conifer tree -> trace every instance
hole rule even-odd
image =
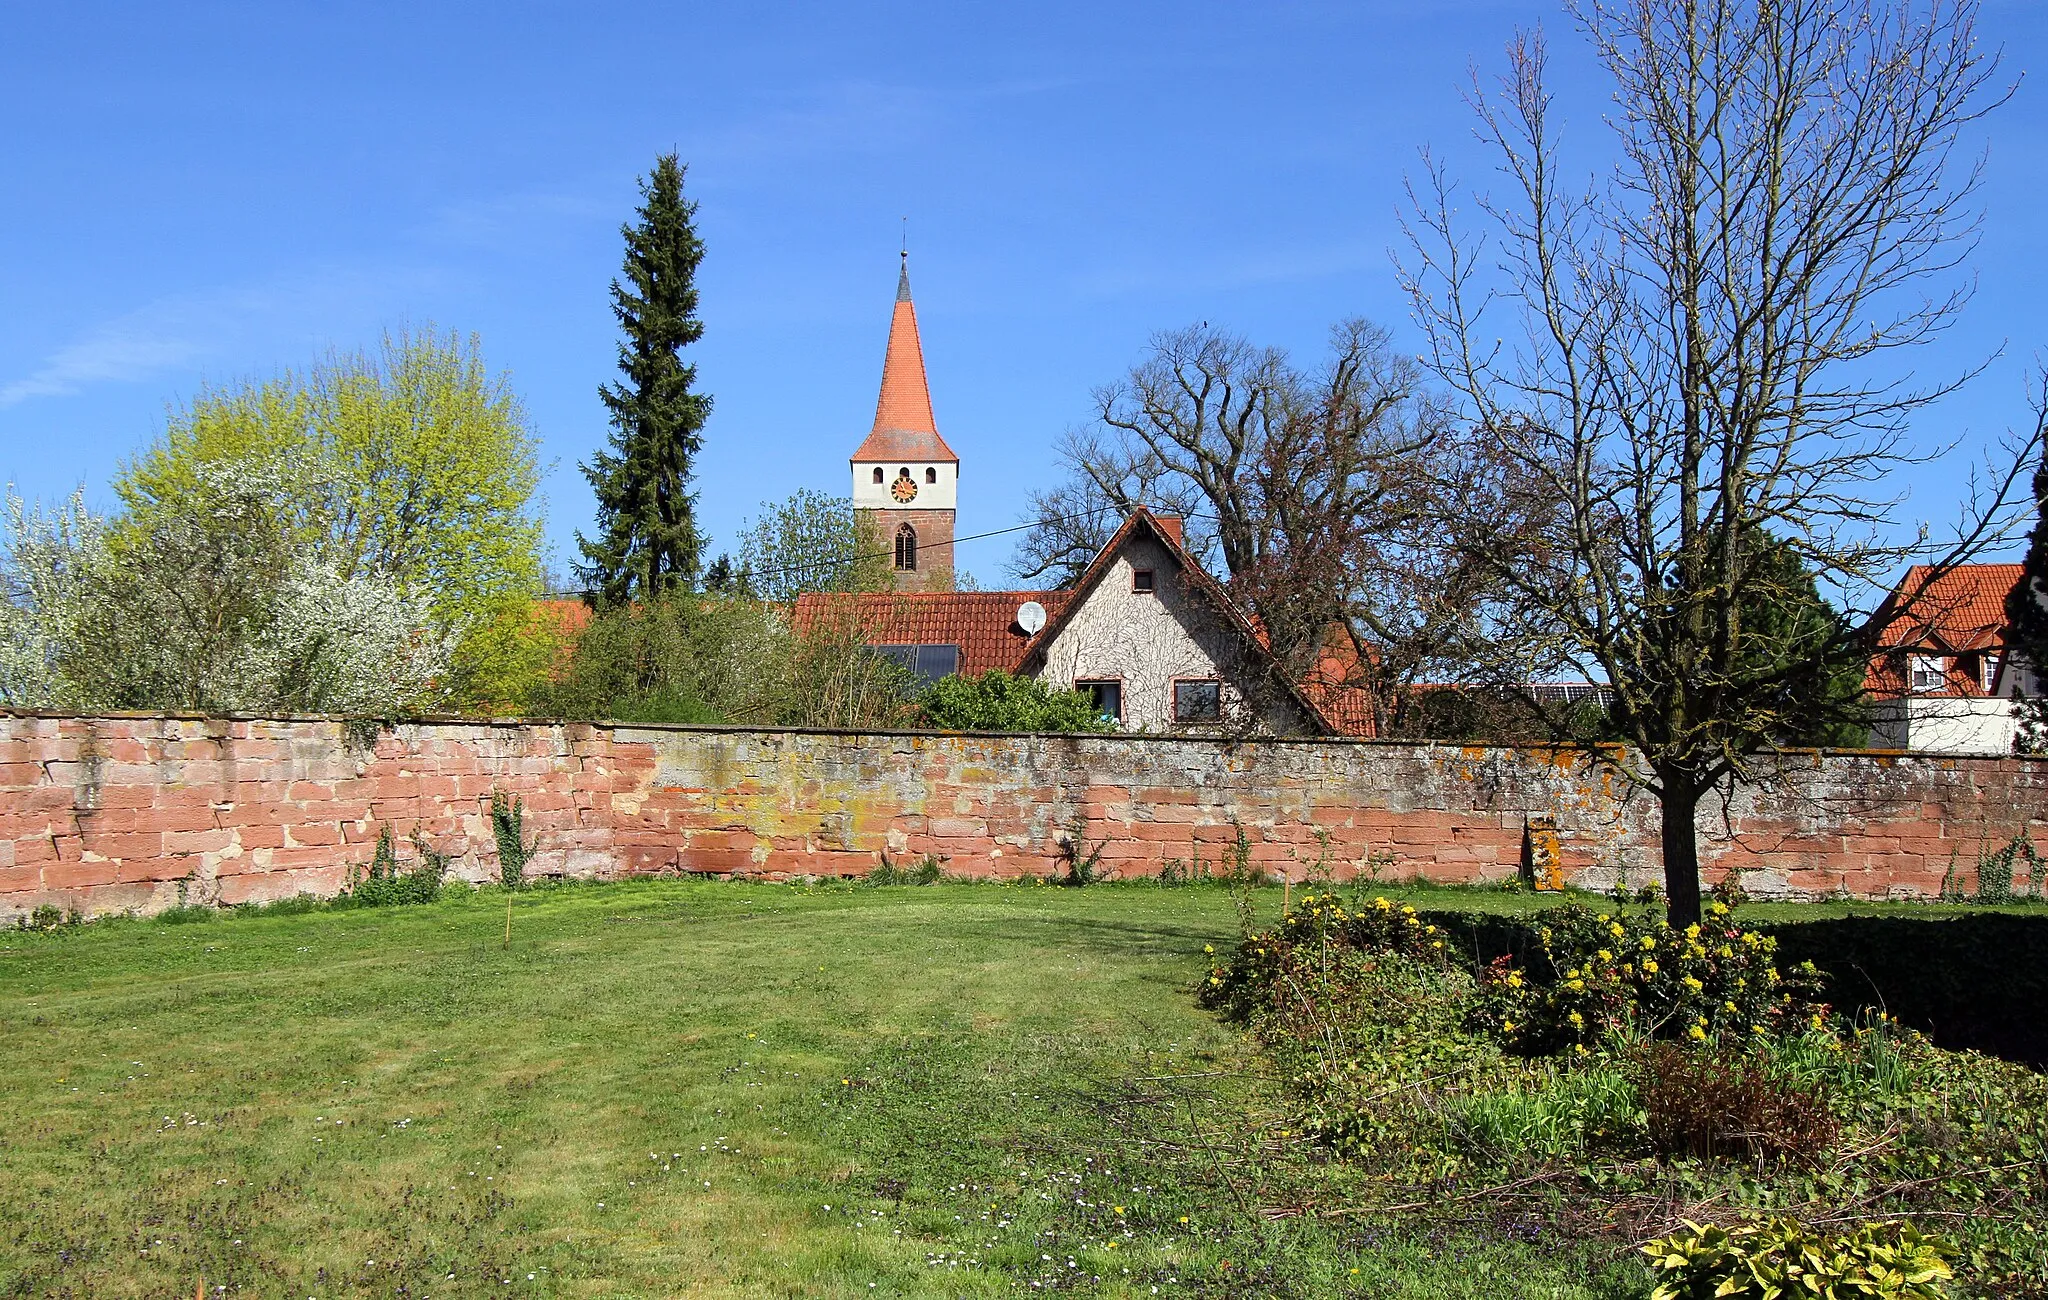
[[[694,275],[705,251],[693,225],[697,205],[683,198],[684,165],[670,152],[659,157],[650,176],[642,182],[638,222],[622,229],[627,247],[623,278],[612,282],[613,309],[623,332],[618,365],[625,379],[599,389],[613,427],[609,451],[600,451],[583,469],[597,496],[599,537],[577,539],[586,562],[577,568],[603,605],[615,605],[696,584],[704,542],[694,518],[695,494],[688,489],[712,398],[692,391],[696,368],[681,359],[681,349],[702,337]]]
[[[2039,514],[2023,564],[2021,578],[2006,596],[2007,650],[2010,657],[2022,661],[2033,673],[2037,683],[2048,683],[2048,606],[2043,603],[2048,597],[2048,450],[2044,450],[2042,461],[2034,474],[2032,484]],[[2019,742],[2022,749],[2036,753],[2048,747],[2048,699],[2028,699],[2022,707]]]

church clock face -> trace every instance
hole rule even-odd
[[[914,500],[918,493],[917,485],[906,469],[899,472],[891,487],[891,494],[897,502],[906,504]]]

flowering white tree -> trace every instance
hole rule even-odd
[[[358,572],[345,577],[327,562],[300,562],[287,577],[257,649],[269,668],[267,684],[280,710],[384,716],[440,704],[452,664],[456,635],[437,630],[432,602],[419,593],[406,591],[384,574]]]
[[[90,586],[105,557],[105,521],[86,506],[82,488],[60,507],[48,508],[26,502],[10,485],[5,501],[5,534],[0,539],[0,703],[19,708],[60,708],[72,703],[71,691],[58,666],[72,644],[90,598]]]
[[[94,517],[77,496],[63,510],[42,510],[9,495],[6,543],[0,552],[6,599],[0,611],[0,698],[19,707],[161,709],[218,712],[323,712],[391,715],[434,707],[444,696],[458,630],[438,625],[429,598],[373,568],[344,569],[279,510],[297,495],[276,462],[223,461],[199,468],[187,492],[110,522]]]

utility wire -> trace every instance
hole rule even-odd
[[[745,570],[746,575],[752,577],[773,577],[808,573],[867,560],[894,559],[894,546],[886,550],[787,564],[764,570]],[[982,540],[1050,525],[1055,525],[1089,518],[1114,509],[1107,506],[1062,516],[1038,519],[1004,528],[956,538],[946,545],[957,547],[961,543]],[[578,596],[587,597],[597,594],[589,589],[564,589],[543,593],[548,597]],[[1195,511],[1171,517],[1186,519],[1218,520],[1220,516]]]

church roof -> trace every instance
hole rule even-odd
[[[851,462],[917,461],[958,463],[958,458],[936,431],[914,306],[909,285],[906,260],[900,273],[875,421],[871,432],[851,457]]]

